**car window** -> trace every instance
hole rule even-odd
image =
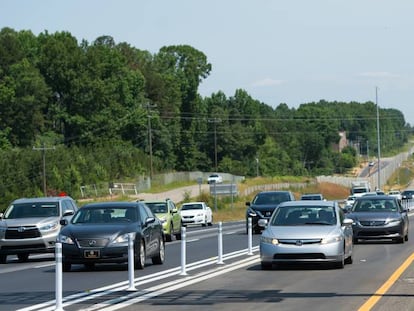
[[[146,204],[151,211],[155,214],[160,213],[167,213],[168,211],[167,203],[165,202],[146,202]]]
[[[286,207],[278,208],[273,216],[271,221],[271,225],[278,226],[286,226],[309,225],[332,225],[336,224],[336,216],[335,211],[333,207],[325,206],[316,206],[302,206]]]
[[[394,212],[398,210],[399,208],[396,202],[392,200],[380,199],[375,199],[371,200],[360,200],[356,202],[353,207],[352,211],[357,212]]]
[[[59,208],[57,202],[29,202],[25,203],[20,203],[11,205],[6,211],[4,217],[6,219],[28,218],[31,217],[50,217],[59,215]]]
[[[182,210],[202,210],[203,208],[202,204],[186,204],[182,205],[181,211]]]
[[[274,204],[279,204],[286,201],[290,201],[290,197],[288,193],[284,193],[280,192],[282,193],[261,193],[257,195],[254,199],[252,203],[257,205]]]

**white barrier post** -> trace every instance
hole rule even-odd
[[[248,219],[248,255],[253,255],[252,248],[252,219],[250,216]]]
[[[55,295],[56,301],[55,310],[58,311],[63,311],[62,296],[62,287],[63,289],[62,282],[62,244],[58,242],[55,245],[55,258],[56,262],[55,273]]]
[[[181,227],[181,271],[180,275],[183,276],[187,275],[186,270],[186,227]]]
[[[223,255],[223,249],[222,232],[222,222],[219,222],[218,225],[218,259],[217,264],[224,264],[222,257]]]
[[[134,282],[134,269],[135,271],[134,262],[134,244],[135,234],[133,233],[129,233],[128,236],[128,272],[129,286],[127,290],[130,291],[134,291],[136,290]]]

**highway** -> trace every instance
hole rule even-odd
[[[184,271],[181,265],[181,240],[166,243],[166,261],[164,265],[152,265],[149,260],[144,270],[135,270],[134,291],[128,287],[128,273],[126,265],[97,265],[94,271],[88,271],[82,265],[74,266],[73,272],[63,273],[63,310],[170,310],[319,310],[413,310],[412,288],[414,271],[412,261],[414,225],[410,228],[409,241],[403,244],[395,244],[387,241],[356,244],[354,250],[354,263],[338,270],[327,266],[309,265],[282,266],[271,271],[261,271],[258,255],[258,244],[260,235],[253,235],[252,254],[248,253],[248,243],[244,222],[223,223],[223,253],[222,262],[218,263],[218,235],[217,224],[210,228],[188,228],[186,246],[186,263]],[[0,266],[0,310],[55,310],[55,263],[52,255],[30,256],[28,263],[20,263],[12,257],[8,263]]]

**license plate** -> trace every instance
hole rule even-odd
[[[98,250],[85,250],[84,253],[84,257],[87,258],[99,258],[100,256],[100,251]]]

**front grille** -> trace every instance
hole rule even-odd
[[[363,226],[370,227],[383,226],[387,223],[386,222],[381,220],[382,221],[360,221],[360,224]]]
[[[306,239],[302,240],[298,239],[281,239],[280,238],[279,243],[283,244],[294,245],[299,245],[297,246],[312,244],[319,244],[321,241],[321,239]]]
[[[194,218],[194,216],[183,216],[184,219],[190,219]]]
[[[274,255],[274,259],[285,260],[309,260],[326,259],[325,255],[321,253],[287,253],[285,254],[276,254]]]
[[[35,238],[42,237],[38,228],[34,226],[26,227],[22,226],[20,227],[11,227],[7,229],[5,235],[5,239],[24,239]]]
[[[38,249],[40,250],[45,249],[45,245],[43,244],[31,244],[29,245],[24,245],[6,246],[2,246],[2,250],[33,250]]]
[[[109,240],[110,239],[78,239],[77,242],[79,246],[79,247],[83,248],[104,247],[108,244]]]

